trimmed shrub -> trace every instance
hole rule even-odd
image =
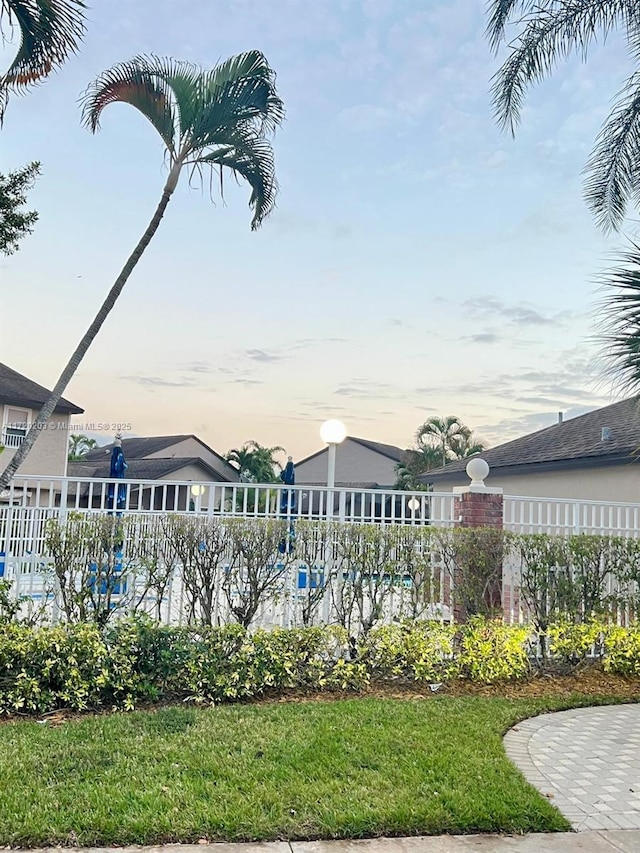
[[[519,679],[530,673],[530,663],[526,648],[530,635],[529,627],[505,625],[501,620],[485,620],[475,616],[461,629],[460,648],[458,655],[458,663],[461,675],[475,681],[490,683]]]
[[[628,628],[623,628],[616,626],[610,627],[604,637],[604,655],[603,667],[605,671],[622,675],[640,677],[640,624],[636,624]]]
[[[94,623],[37,628],[22,624],[0,624],[0,714],[44,713],[61,707],[80,711],[95,708],[133,708],[143,702],[174,699],[210,704],[250,699],[271,691],[294,689],[361,690],[376,681],[395,679],[433,683],[459,677],[487,683],[523,678],[531,671],[527,648],[532,638],[531,629],[477,616],[461,627],[425,621],[409,621],[373,629],[354,646],[343,627],[280,629],[250,633],[241,626],[171,628],[159,626],[147,618],[124,620],[101,629]],[[640,625],[620,629],[595,622],[582,625],[562,624],[548,628],[552,653],[565,661],[580,662],[598,642],[606,671],[640,677]]]

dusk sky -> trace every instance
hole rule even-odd
[[[552,79],[530,90],[516,141],[500,132],[491,115],[490,78],[499,65],[484,39],[486,0],[91,0],[86,35],[81,52],[35,91],[11,98],[0,137],[2,172],[40,159],[44,173],[29,198],[41,218],[17,254],[2,260],[1,361],[51,388],[159,202],[166,175],[160,139],[147,121],[128,105],[107,107],[97,137],[80,126],[79,94],[99,71],[139,53],[162,54],[208,66],[253,47],[264,52],[276,72],[288,118],[274,140],[280,189],[277,209],[257,233],[250,232],[249,189],[228,180],[224,200],[182,180],[157,234],[64,396],[87,410],[76,422],[131,423],[131,435],[194,433],[222,453],[248,439],[283,445],[297,459],[320,448],[319,425],[328,417],[341,418],[352,435],[407,447],[420,424],[431,415],[457,414],[491,445],[553,423],[561,409],[566,417],[615,401],[596,361],[598,347],[592,341],[598,296],[595,278],[623,238],[605,238],[597,229],[582,199],[581,172],[595,137],[631,67],[619,37],[592,51],[587,66],[576,59],[560,66]]]

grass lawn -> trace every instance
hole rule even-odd
[[[165,841],[333,838],[494,831],[543,831],[569,829],[569,825],[547,800],[530,787],[506,758],[500,737],[515,721],[542,711],[594,703],[593,697],[519,699],[439,696],[426,699],[359,698],[329,702],[308,702],[228,706],[211,709],[168,707],[157,711],[84,717],[56,727],[30,722],[0,724],[0,845],[159,843]]]

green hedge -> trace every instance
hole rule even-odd
[[[532,629],[477,617],[460,627],[416,621],[371,630],[350,654],[348,636],[342,628],[318,627],[249,632],[237,625],[215,628],[169,628],[144,619],[124,620],[102,631],[92,623],[38,628],[12,623],[0,626],[0,714],[41,713],[62,707],[77,710],[118,707],[129,710],[142,702],[177,699],[201,703],[218,703],[252,698],[269,691],[292,689],[362,689],[373,681],[399,679],[430,683],[463,677],[486,683],[523,678],[531,671]],[[552,655],[571,662],[581,661],[594,646],[608,672],[640,677],[640,623],[626,629],[594,622],[584,625],[554,625],[548,633]]]

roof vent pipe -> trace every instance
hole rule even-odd
[[[612,439],[612,433],[611,428],[607,427],[602,427],[601,434],[601,442],[607,442]]]
[[[558,424],[562,424],[563,422],[563,412],[561,411],[559,412],[558,413]]]

